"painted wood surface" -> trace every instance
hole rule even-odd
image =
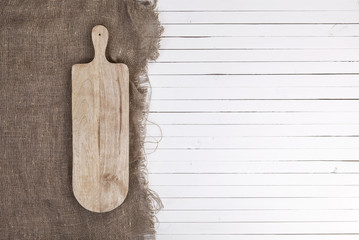
[[[165,29],[162,39],[159,59],[149,65],[150,79],[153,90],[146,143],[150,184],[162,198],[165,208],[158,214],[158,240],[359,240],[358,190],[359,162],[359,107],[359,6],[357,0],[184,0],[159,0],[160,17]]]
[[[95,26],[92,31],[92,38],[95,50],[95,55],[93,61],[87,64],[75,64],[72,69],[72,110],[73,132],[73,190],[76,198],[83,207],[93,212],[104,212],[111,211],[122,203],[127,195],[129,183],[129,86],[128,67],[123,64],[116,64],[108,62],[105,56],[105,51],[109,35],[107,29],[103,26]]]

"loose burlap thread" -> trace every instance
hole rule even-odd
[[[154,213],[161,204],[159,199],[148,187],[144,149],[145,127],[149,102],[149,82],[146,72],[147,61],[157,59],[160,35],[162,31],[155,8],[155,2],[128,0],[1,0],[0,6],[0,239],[155,239]],[[72,187],[71,73],[72,64],[91,62],[94,54],[91,38],[91,31],[94,26],[100,24],[106,26],[110,34],[106,55],[109,61],[128,64],[130,75],[130,181],[129,192],[125,201],[121,206],[108,213],[93,213],[81,207],[73,196]]]

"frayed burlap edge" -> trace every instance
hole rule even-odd
[[[164,28],[161,26],[156,8],[157,4],[157,0],[152,1],[130,0],[125,0],[127,6],[127,10],[133,25],[134,29],[138,34],[140,41],[140,45],[141,51],[145,53],[139,65],[146,66],[140,70],[138,74],[130,77],[130,119],[132,126],[130,136],[130,147],[133,154],[130,158],[132,163],[136,162],[136,169],[131,168],[132,175],[136,177],[141,184],[142,189],[146,194],[147,209],[143,209],[146,213],[147,221],[152,222],[151,229],[143,230],[143,232],[151,233],[138,238],[141,239],[155,239],[155,223],[157,222],[156,213],[162,209],[163,205],[157,193],[149,188],[146,153],[144,147],[146,135],[146,127],[151,97],[151,86],[147,71],[147,64],[149,60],[156,60],[159,55],[158,50],[160,46],[160,38]]]

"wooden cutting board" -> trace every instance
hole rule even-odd
[[[76,198],[83,207],[94,212],[108,212],[121,205],[127,195],[129,183],[129,75],[127,66],[124,64],[108,62],[105,56],[105,52],[109,35],[107,29],[99,24],[92,29],[92,39],[95,51],[94,59],[90,63],[73,65],[72,70],[72,117],[73,139],[73,191]]]

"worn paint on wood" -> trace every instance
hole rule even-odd
[[[128,67],[124,64],[116,64],[108,62],[105,56],[105,51],[108,39],[108,30],[103,26],[95,26],[92,31],[92,38],[95,50],[95,57],[89,64],[75,64],[72,69],[72,114],[73,136],[73,189],[75,197],[84,208],[96,212],[105,212],[110,211],[119,206],[124,200],[128,192],[129,178],[129,86]]]
[[[358,0],[228,0],[218,1],[210,0],[184,1],[162,0],[157,4],[164,29],[159,58],[149,64],[149,73],[152,89],[152,94],[146,143],[150,187],[161,196],[164,208],[158,215],[157,240],[357,240],[359,235],[358,226],[358,198],[354,195],[358,190],[358,144],[359,64],[359,27]]]

